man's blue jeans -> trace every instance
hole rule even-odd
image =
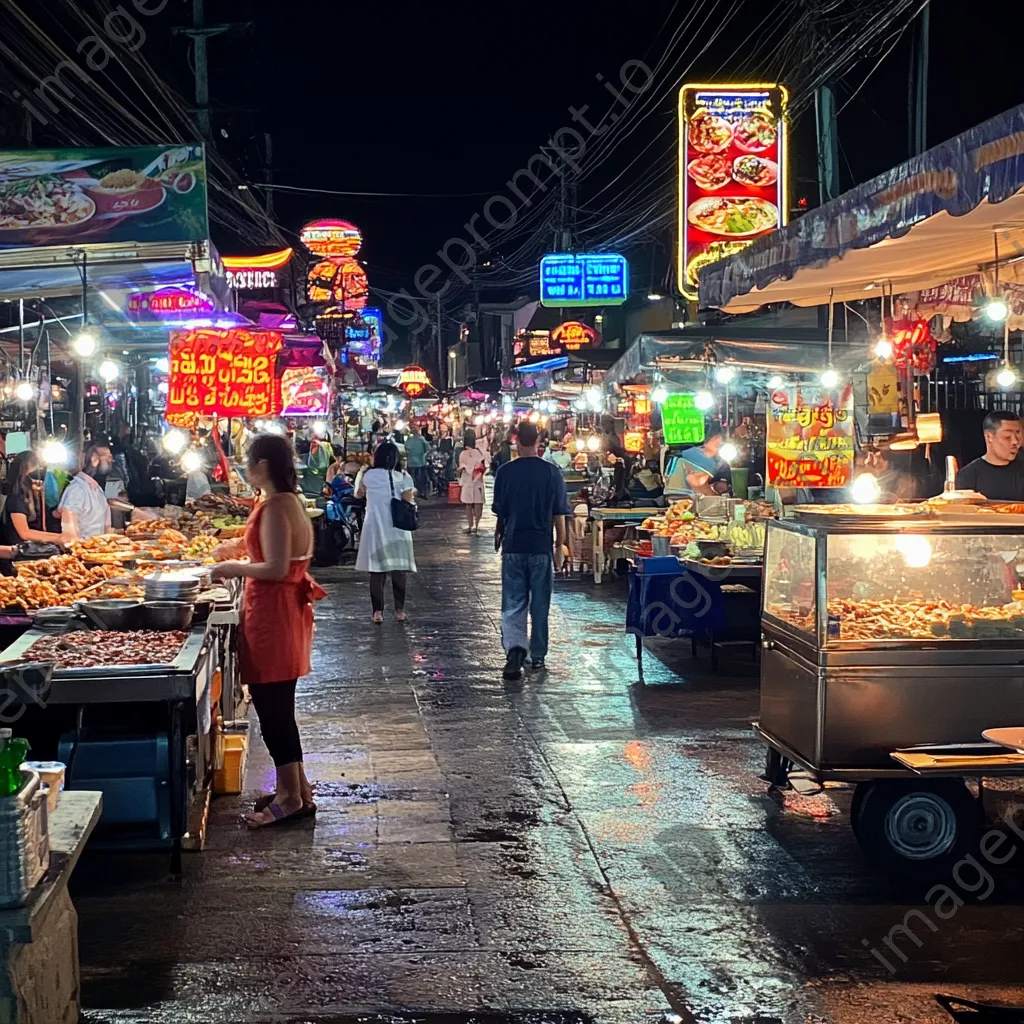
[[[553,560],[551,554],[502,553],[502,614],[501,621],[503,646],[506,652],[515,647],[527,648],[533,660],[546,658],[548,646],[548,618],[553,585]],[[530,637],[527,641],[527,616],[528,610],[531,623]]]

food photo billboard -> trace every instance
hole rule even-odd
[[[739,252],[755,239],[787,223],[787,189],[786,90],[780,85],[683,85],[679,95],[679,209],[677,274],[679,289],[688,299],[697,300],[698,271],[704,266]]]
[[[0,249],[115,242],[156,243],[200,241],[208,238],[207,181],[203,145],[192,144],[126,148],[0,151]]]

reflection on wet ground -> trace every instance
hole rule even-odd
[[[921,900],[921,892],[896,887],[869,870],[847,826],[848,792],[836,789],[810,801],[770,795],[760,778],[764,751],[748,729],[757,707],[757,671],[744,654],[715,673],[684,644],[655,644],[645,688],[637,687],[632,645],[623,635],[623,584],[557,580],[548,673],[511,684],[502,682],[498,629],[500,578],[490,540],[461,534],[456,509],[427,510],[416,540],[420,572],[410,587],[410,622],[371,626],[367,581],[347,567],[319,573],[331,596],[319,605],[314,674],[300,684],[300,724],[320,810],[316,820],[252,834],[239,824],[239,813],[272,784],[272,768],[258,741],[253,744],[244,796],[215,802],[208,849],[188,858],[181,886],[164,883],[162,857],[90,856],[79,869],[73,886],[81,923],[84,1019],[95,1024],[162,1024],[173,1021],[392,1022],[404,1024],[612,1024],[677,1019],[703,1022],[948,1022],[932,1000],[937,990],[1024,1003],[1020,875],[1012,861],[984,903],[965,896],[955,915],[897,937],[906,962],[892,954],[893,974],[872,952]]]

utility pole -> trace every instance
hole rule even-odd
[[[819,195],[819,201],[822,205],[839,195],[838,154],[838,140],[836,116],[835,95],[830,85],[824,84],[815,89],[815,102]]]
[[[930,5],[926,3],[918,17],[914,33],[914,51],[911,63],[908,91],[908,148],[911,157],[922,154],[927,148],[927,114],[930,32]]]
[[[192,0],[192,26],[172,29],[173,34],[184,34],[192,40],[194,53],[194,66],[196,117],[202,137],[209,144],[213,144],[209,91],[209,67],[207,41],[212,37],[237,29],[248,29],[252,27],[252,22],[209,25],[205,24],[205,0]]]
[[[272,136],[270,132],[264,132],[265,154],[264,179],[267,185],[273,185],[273,157]],[[273,188],[267,188],[266,192],[265,209],[268,220],[274,221],[274,209]]]
[[[436,347],[438,371],[438,380],[439,390],[447,390],[447,366],[444,353],[442,338],[442,313],[440,291],[436,296]]]

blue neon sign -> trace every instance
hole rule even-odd
[[[381,309],[373,307],[368,307],[359,311],[359,316],[365,326],[359,327],[347,327],[346,332],[346,339],[349,351],[354,352],[378,361],[381,355],[383,332],[383,317]]]
[[[544,254],[540,264],[540,302],[542,306],[567,307],[618,305],[625,302],[629,293],[629,268],[626,258],[615,253],[565,254]]]

